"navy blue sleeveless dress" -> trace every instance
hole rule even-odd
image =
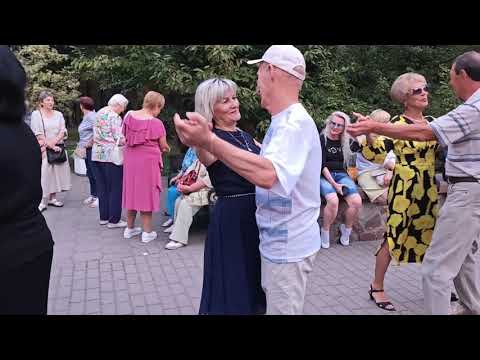
[[[259,248],[259,234],[255,216],[256,209],[255,196],[255,186],[237,174],[220,161],[217,161],[207,168],[210,179],[218,197],[211,216],[204,251],[204,273],[202,295],[199,313],[213,315],[251,315],[264,314],[266,310],[266,302],[265,295],[261,286],[261,266]],[[252,138],[249,134],[240,131],[230,132],[214,129],[217,136],[230,143],[245,150],[251,149],[253,153],[259,154],[260,148],[256,146]]]

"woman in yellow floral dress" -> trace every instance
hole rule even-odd
[[[426,250],[430,243],[438,212],[438,199],[435,181],[435,154],[438,148],[437,141],[418,142],[414,141],[395,140],[379,137],[368,145],[362,148],[362,154],[368,160],[382,163],[388,151],[393,150],[397,158],[394,174],[388,190],[388,213],[387,230],[384,242],[376,254],[375,278],[369,289],[370,296],[377,306],[388,311],[395,311],[395,307],[385,296],[383,283],[386,272],[392,259],[397,263],[421,263]],[[425,78],[421,75],[413,73],[407,73],[402,75],[393,83],[390,94],[393,100],[404,105],[404,113],[390,121],[396,124],[412,124],[423,123],[433,120],[424,116],[423,112],[428,105],[428,89]]]

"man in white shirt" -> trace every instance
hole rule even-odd
[[[272,121],[263,142],[260,156],[242,150],[222,140],[209,130],[209,125],[199,114],[187,113],[188,120],[181,120],[177,114],[174,119],[178,135],[184,144],[204,148],[239,174],[257,186],[256,193],[257,210],[256,215],[260,236],[260,250],[262,261],[262,286],[266,294],[267,302],[267,314],[302,314],[306,289],[307,275],[312,271],[314,259],[320,247],[320,234],[318,222],[320,211],[320,177],[322,156],[318,131],[314,122],[305,109],[299,102],[299,95],[307,72],[304,58],[300,51],[291,45],[274,45],[267,50],[261,59],[250,61],[249,64],[258,63],[257,91],[261,98],[261,106],[272,115]]]
[[[448,194],[437,221],[429,247],[426,252],[422,266],[423,288],[426,314],[447,315],[450,310],[450,283],[452,278],[465,314],[480,314],[480,289],[477,254],[480,229],[480,53],[471,51],[459,56],[450,69],[450,84],[456,94],[464,103],[449,113],[429,123],[409,125],[384,124],[375,122],[360,115],[359,121],[347,130],[352,136],[369,133],[374,133],[398,139],[421,141],[438,140],[443,147],[448,149],[446,164],[446,173],[449,184]]]

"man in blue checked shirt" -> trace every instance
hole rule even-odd
[[[480,314],[480,290],[478,273],[479,269],[475,254],[478,250],[478,243],[480,232],[480,53],[471,51],[457,57],[450,71],[450,84],[456,94],[464,103],[454,110],[430,123],[407,125],[381,124],[359,115],[359,122],[350,126],[348,132],[353,136],[370,133],[374,133],[398,139],[418,141],[438,140],[440,144],[448,149],[445,167],[449,187],[446,201],[441,211],[422,265],[423,286],[426,314],[446,315],[452,312],[450,308],[450,283],[453,278],[462,309],[460,313]]]

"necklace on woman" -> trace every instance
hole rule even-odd
[[[238,143],[242,146],[240,147],[246,147],[246,148],[249,152],[253,152],[253,149],[251,149],[241,129],[238,129],[242,138],[244,142],[245,143],[240,142],[231,132],[221,129],[218,130],[220,130],[227,133],[228,134]]]
[[[426,123],[428,122],[424,116],[423,115],[421,119],[415,118],[411,116],[407,116],[406,114],[403,114],[403,118],[404,117],[410,120],[414,123],[416,123],[421,124]]]

